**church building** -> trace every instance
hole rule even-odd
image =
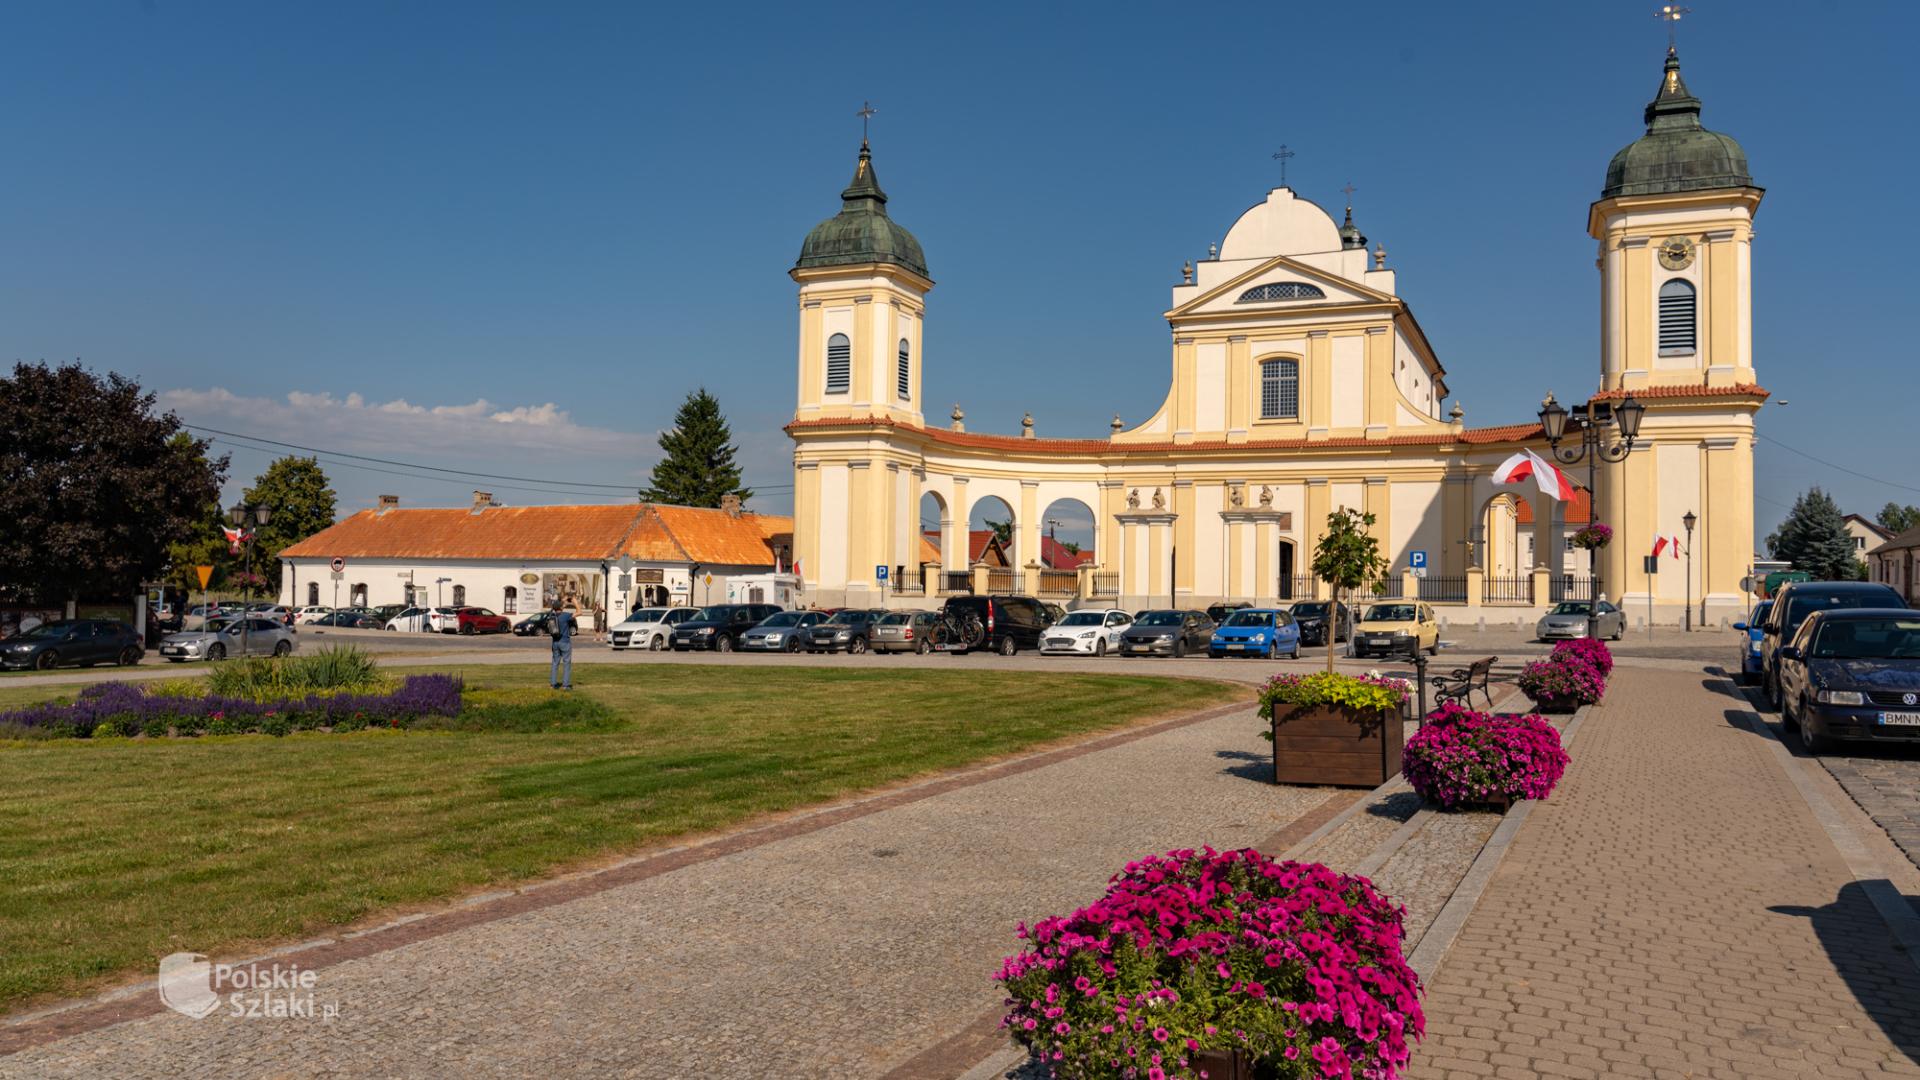
[[[1624,428],[1638,427],[1630,448],[1596,464],[1592,517],[1613,527],[1614,543],[1575,566],[1563,540],[1570,505],[1545,499],[1532,485],[1496,486],[1494,469],[1523,448],[1553,459],[1545,427],[1560,428],[1566,413],[1469,428],[1458,405],[1447,410],[1450,374],[1398,289],[1397,274],[1345,213],[1341,221],[1284,185],[1244,212],[1170,293],[1171,388],[1153,416],[1102,438],[1058,439],[968,432],[958,408],[944,424],[925,414],[923,333],[933,279],[919,241],[891,216],[865,141],[839,213],[809,233],[791,275],[800,290],[796,410],[787,429],[794,441],[796,554],[810,597],[823,604],[926,603],[984,583],[969,563],[968,522],[975,504],[995,498],[1012,516],[1011,570],[993,572],[990,587],[1138,606],[1198,607],[1217,600],[1272,602],[1327,594],[1307,570],[1330,511],[1343,507],[1369,512],[1391,570],[1369,592],[1459,606],[1532,608],[1598,591],[1634,616],[1677,622],[1688,598],[1708,620],[1744,614],[1752,547],[1753,418],[1768,396],[1756,383],[1751,344],[1751,224],[1761,198],[1738,143],[1705,127],[1671,48],[1641,136],[1613,157],[1588,218],[1601,285],[1601,349],[1591,376],[1572,369],[1547,378],[1564,389],[1594,378],[1590,400],[1564,425],[1563,454],[1581,448],[1580,418],[1588,415],[1604,449],[1619,447]],[[1096,522],[1092,565],[1071,579],[1041,563],[1047,508],[1060,499],[1084,503]],[[1675,562],[1645,563],[1656,536],[1680,534],[1687,513],[1696,515],[1691,575]],[[938,516],[940,565],[922,566],[922,518]],[[1562,470],[1584,488],[1589,464],[1560,457]]]

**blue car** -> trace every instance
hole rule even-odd
[[[1741,633],[1741,652],[1738,673],[1738,682],[1743,685],[1752,685],[1758,682],[1763,666],[1762,641],[1766,616],[1772,605],[1771,601],[1762,601],[1755,606],[1747,621],[1733,624],[1733,629]]]
[[[1228,656],[1256,656],[1271,659],[1284,655],[1295,660],[1299,657],[1300,637],[1298,625],[1288,612],[1276,609],[1247,608],[1233,612],[1214,632],[1209,647],[1209,654],[1216,658]]]

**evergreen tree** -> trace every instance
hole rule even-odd
[[[281,577],[278,556],[281,550],[334,524],[337,497],[316,459],[291,456],[274,460],[243,494],[244,504],[269,507],[271,513],[267,525],[250,526],[256,533],[253,552],[254,572],[264,577],[268,593],[277,593]]]
[[[1889,502],[1882,508],[1877,517],[1877,523],[1897,535],[1901,534],[1920,525],[1920,507]]]
[[[1767,540],[1772,558],[1787,560],[1797,569],[1811,574],[1816,580],[1851,580],[1855,577],[1857,562],[1854,541],[1847,529],[1844,517],[1834,500],[1817,486],[1797,498],[1788,516]]]
[[[741,470],[734,460],[738,448],[731,444],[731,432],[716,399],[702,388],[689,395],[676,414],[674,427],[660,436],[659,444],[665,456],[653,469],[649,488],[641,495],[647,501],[696,507],[719,508],[723,495],[738,495],[743,507],[753,492],[741,486]]]

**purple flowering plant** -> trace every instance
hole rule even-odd
[[[1614,534],[1610,526],[1602,522],[1595,521],[1576,531],[1571,539],[1576,546],[1589,550],[1593,550],[1606,547],[1611,543]]]
[[[453,716],[459,712],[463,685],[459,678],[443,674],[409,675],[394,689],[369,693],[311,694],[264,700],[214,694],[196,696],[150,693],[146,688],[128,683],[97,683],[84,688],[72,704],[46,703],[0,713],[0,735],[10,730],[65,737],[147,736],[260,733],[280,736],[298,730],[352,731],[372,726],[403,727],[427,716]]]
[[[1570,711],[1582,705],[1595,704],[1601,700],[1605,689],[1605,678],[1589,663],[1550,656],[1546,659],[1531,662],[1525,666],[1517,680],[1518,687],[1535,701],[1537,708],[1548,711]]]
[[[1446,809],[1505,800],[1545,799],[1556,786],[1571,759],[1562,747],[1558,731],[1538,715],[1507,715],[1480,713],[1450,701],[1433,715],[1407,743],[1403,755],[1402,772],[1416,793]]]
[[[1257,1062],[1261,1075],[1282,1078],[1361,1077],[1391,1080],[1401,1075],[1424,1028],[1419,979],[1402,957],[1404,912],[1361,877],[1337,873],[1318,864],[1276,861],[1252,849],[1221,852],[1177,850],[1131,863],[1112,879],[1104,897],[1070,914],[1019,927],[1025,948],[1005,960],[997,977],[1007,992],[1004,1027],[1057,1077],[1186,1080],[1203,1076],[1192,1056],[1199,1050],[1242,1051]]]
[[[1596,638],[1576,638],[1559,642],[1553,650],[1551,657],[1569,662],[1585,663],[1594,668],[1603,681],[1610,677],[1614,664],[1609,648],[1604,642]]]

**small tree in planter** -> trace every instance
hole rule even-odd
[[[1407,781],[1417,793],[1445,809],[1484,804],[1505,805],[1519,799],[1544,799],[1550,794],[1570,762],[1556,729],[1539,716],[1513,716],[1479,713],[1450,701],[1430,718],[1406,745],[1404,770]]]
[[[1357,590],[1367,579],[1378,576],[1387,568],[1387,562],[1380,554],[1378,541],[1367,532],[1376,522],[1375,515],[1351,510],[1343,507],[1328,515],[1326,532],[1317,544],[1311,568],[1316,577],[1332,586],[1332,613],[1338,613],[1343,591]],[[1334,640],[1337,635],[1330,630],[1327,634],[1327,672],[1334,671]],[[1329,625],[1334,625],[1331,613]]]

